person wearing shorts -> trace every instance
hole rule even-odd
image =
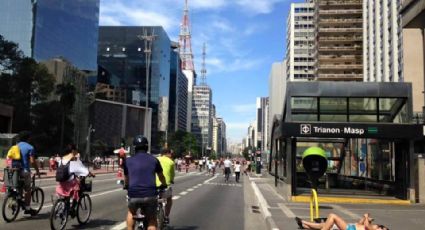
[[[143,135],[139,135],[134,138],[133,145],[134,145],[136,154],[125,161],[124,168],[124,173],[125,177],[124,186],[128,191],[128,202],[127,225],[127,229],[130,230],[134,229],[134,221],[133,217],[136,213],[138,208],[140,208],[148,223],[148,230],[156,230],[157,228],[156,210],[157,206],[157,196],[156,175],[158,176],[162,187],[166,187],[166,182],[161,165],[157,158],[148,153],[148,141]]]
[[[348,223],[339,216],[331,212],[327,217],[325,223],[315,223],[306,221],[301,219],[302,218],[295,217],[295,221],[296,221],[300,229],[311,229],[330,230],[336,227],[341,230],[390,230],[383,225],[372,224],[373,218],[370,217],[368,213],[365,213],[361,219],[356,223]]]

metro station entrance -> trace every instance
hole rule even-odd
[[[391,196],[403,199],[409,199],[409,191],[415,188],[413,167],[414,157],[414,142],[424,138],[424,126],[411,123],[411,85],[406,83],[396,83],[306,82],[300,83],[292,82],[287,85],[286,97],[282,119],[274,119],[272,130],[269,172],[278,180],[290,185],[292,195],[308,194],[312,185],[302,165],[302,154],[309,147],[316,146],[325,150],[328,163],[328,167],[325,174],[319,180],[318,190],[319,194],[325,194],[365,196]]]

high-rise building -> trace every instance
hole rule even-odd
[[[256,124],[254,142],[254,147],[255,147],[263,151],[267,150],[266,149],[266,145],[267,137],[268,113],[269,98],[267,97],[259,97],[257,98],[256,107],[257,111],[256,112]]]
[[[171,59],[170,86],[170,105],[169,116],[170,122],[169,127],[169,131],[172,132],[179,130],[186,131],[187,125],[187,113],[188,81],[186,77],[183,73],[181,69],[181,60],[179,55],[176,49],[178,48],[178,44],[172,42],[174,49],[171,54]]]
[[[288,81],[305,81],[314,79],[314,42],[315,38],[314,33],[315,29],[314,22],[314,3],[310,2],[304,3],[292,3],[287,21],[287,41],[286,46],[287,72],[287,76]]]
[[[418,122],[423,123],[425,118],[424,114],[425,110],[424,95],[425,87],[424,89],[425,73],[425,2],[422,0],[404,0],[402,3],[402,9],[401,11],[403,32],[403,56],[404,60],[403,63],[404,81],[408,82],[412,82],[413,106],[414,117]]]
[[[199,146],[201,146],[204,153],[206,149],[211,147],[212,141],[212,92],[211,88],[207,85],[199,85],[194,87],[192,109],[192,125],[191,132],[196,136]]]
[[[224,118],[216,117],[214,116],[212,119],[213,123],[212,140],[212,149],[216,152],[218,157],[224,157],[227,152],[226,130],[226,125],[223,119]]]
[[[99,13],[99,0],[72,1],[52,0],[0,0],[0,20],[2,24],[0,27],[0,33],[6,39],[17,43],[25,56],[32,57],[38,61],[42,61],[57,57],[61,57],[67,60],[80,70],[96,70],[97,66],[96,62],[98,35]]]
[[[315,32],[315,44],[316,72],[315,76],[318,81],[363,81],[363,0],[315,0],[315,23],[316,27]]]
[[[286,59],[282,62],[273,63],[269,79],[269,100],[268,127],[268,131],[267,136],[269,141],[271,140],[271,136],[272,128],[275,116],[279,116],[279,115],[283,114],[283,110],[285,101],[286,85],[287,80],[286,79]],[[270,146],[270,142],[266,142],[266,146]],[[278,117],[275,118],[278,119]]]
[[[403,82],[402,65],[402,36],[400,10],[401,10],[401,0],[364,0],[363,7],[363,23],[364,27],[363,32],[363,53],[364,57],[363,64],[364,80],[368,82]]]
[[[148,90],[148,107],[152,109],[151,134],[152,152],[158,152],[161,147],[160,140],[165,138],[168,127],[168,119],[170,96],[170,82],[171,58],[172,48],[170,39],[163,28],[159,26],[133,27],[128,26],[101,26],[99,30],[98,63],[99,63],[98,76],[98,82],[108,84],[126,90],[127,99],[125,103],[142,106],[146,106],[146,90]],[[145,57],[148,53],[149,47],[145,47],[146,37],[154,38],[150,49],[151,53],[150,61]],[[147,66],[149,66],[149,79],[146,78]]]

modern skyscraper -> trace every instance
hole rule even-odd
[[[402,65],[402,36],[400,10],[401,10],[401,0],[364,0],[363,5],[363,23],[364,27],[363,32],[363,53],[364,57],[363,64],[364,80],[368,82],[403,82]]]
[[[314,79],[314,42],[315,38],[314,33],[315,30],[314,25],[314,3],[310,2],[305,3],[292,3],[287,21],[287,46],[286,50],[287,68],[287,76],[288,81],[305,81]]]
[[[269,99],[268,97],[257,97],[256,108],[257,108],[256,119],[256,125],[254,143],[256,144],[253,146],[264,151],[266,150],[267,132],[268,117]]]
[[[178,48],[178,44],[172,43],[174,49],[171,54],[171,63],[170,82],[170,107],[169,114],[170,118],[169,131],[172,132],[179,130],[186,131],[187,121],[187,107],[188,81],[186,77],[183,73],[181,69],[181,60],[178,52],[176,49]]]
[[[212,148],[216,153],[218,157],[224,157],[227,152],[226,129],[226,125],[223,119],[223,118],[218,117],[214,116],[212,119],[213,124],[212,139]]]
[[[97,66],[96,62],[98,35],[99,13],[99,0],[72,1],[52,0],[2,0],[0,3],[0,20],[2,24],[0,27],[0,34],[8,40],[18,43],[25,56],[32,57],[38,61],[42,61],[57,57],[61,57],[69,61],[80,70],[96,70]]]
[[[315,45],[316,71],[316,79],[320,81],[363,81],[363,0],[316,0],[315,3],[315,37],[316,41]]]
[[[193,97],[192,118],[192,125],[191,132],[196,136],[199,146],[201,146],[204,153],[205,153],[206,148],[211,147],[212,141],[212,92],[211,88],[207,85],[199,85],[194,87]]]
[[[137,27],[121,26],[101,26],[99,36],[98,59],[99,66],[98,75],[98,82],[108,84],[123,89],[127,90],[127,104],[132,104],[145,106],[146,98],[146,88],[148,92],[148,107],[152,108],[152,119],[151,123],[152,129],[151,135],[152,143],[152,152],[158,152],[161,146],[160,140],[165,138],[168,127],[168,119],[170,96],[170,83],[171,55],[172,51],[171,42],[168,36],[162,27],[158,26]],[[149,70],[148,88],[147,86],[146,75],[147,62],[146,64],[145,42],[144,38],[147,36],[154,36],[151,51],[151,58]]]

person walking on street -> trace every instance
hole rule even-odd
[[[239,183],[240,176],[241,170],[241,166],[239,161],[236,161],[236,163],[234,167],[235,177],[236,182]]]
[[[156,212],[158,203],[157,196],[156,175],[158,176],[161,186],[166,188],[166,180],[163,174],[163,170],[158,159],[148,153],[148,141],[143,135],[139,135],[134,138],[133,143],[136,154],[125,161],[124,168],[124,176],[125,174],[124,186],[128,191],[127,229],[130,230],[134,229],[135,222],[133,218],[138,208],[141,209],[147,220],[148,230],[157,230],[157,223]]]
[[[231,172],[232,163],[229,157],[228,156],[224,162],[223,161],[224,167],[225,181],[226,183],[229,182],[229,179]]]
[[[163,170],[163,174],[165,178],[166,182],[166,185],[169,187],[162,193],[162,198],[167,199],[166,205],[165,208],[165,223],[169,225],[169,216],[171,211],[172,203],[172,189],[171,184],[174,184],[175,172],[173,159],[172,161],[172,151],[169,149],[164,149],[161,156],[158,159],[160,163]],[[161,180],[160,182],[158,175],[156,178],[156,183],[157,187],[161,186]]]

